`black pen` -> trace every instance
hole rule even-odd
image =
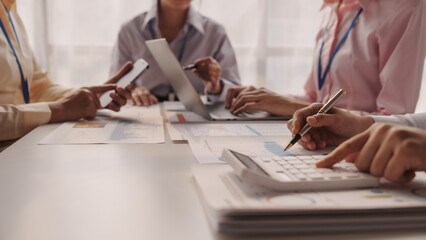
[[[184,71],[189,70],[195,69],[197,66],[194,64],[191,64],[187,65],[182,67],[182,68]]]
[[[327,102],[318,112],[320,114],[324,114],[328,112],[346,93],[346,91],[342,89],[340,89],[340,90],[333,94],[331,98]],[[299,132],[290,142],[286,147],[284,150],[285,151],[292,147],[295,144],[312,128],[310,125],[306,124]]]

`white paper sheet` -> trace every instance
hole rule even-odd
[[[193,153],[199,163],[225,163],[225,162],[221,155],[224,148],[227,148],[244,154],[249,156],[262,157],[276,157],[300,155],[305,155],[322,154],[330,152],[332,149],[327,149],[316,151],[311,151],[303,149],[300,145],[296,145],[284,153],[283,148],[291,141],[291,135],[278,137],[276,136],[267,137],[255,136],[239,136],[217,137],[207,137],[191,138],[188,142]]]
[[[166,116],[167,122],[180,123],[193,122],[191,123],[198,122],[209,122],[209,121],[202,117],[192,112],[188,111],[166,111]]]
[[[163,104],[165,110],[168,111],[187,111],[187,110],[183,104],[179,101],[164,101]]]
[[[102,110],[96,119],[88,121],[84,120],[73,122],[65,122],[38,143],[40,144],[95,144],[118,143],[164,143],[164,133],[163,120],[161,116],[159,105],[148,107],[123,107],[120,112],[114,112],[107,110]]]
[[[236,122],[227,122],[223,123],[177,123],[166,123],[167,128],[169,133],[172,140],[188,140],[199,137],[206,136],[224,137],[229,136],[290,136],[291,134],[287,127],[285,122],[279,123],[272,122],[264,123],[260,123],[252,122],[248,123]]]

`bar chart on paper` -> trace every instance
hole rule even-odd
[[[199,163],[224,163],[224,160],[221,156],[223,149],[226,148],[254,157],[279,157],[301,155],[323,154],[328,153],[331,149],[326,149],[318,151],[308,151],[297,145],[288,151],[284,152],[283,147],[291,140],[291,136],[269,137],[263,137],[255,136],[257,137],[245,136],[233,136],[229,137],[201,137],[194,139],[188,141],[192,151],[197,159]]]
[[[168,123],[167,126],[168,131],[172,140],[189,140],[194,138],[211,136],[209,137],[247,136],[291,136],[291,134],[287,127],[285,123],[241,123],[234,122],[230,123],[196,123],[178,124],[174,124]]]
[[[152,107],[124,107],[120,112],[104,111],[100,111],[96,119],[88,121],[82,120],[75,122],[65,122],[38,143],[47,145],[58,144],[101,144],[124,143],[160,143],[164,142],[164,133],[163,120],[158,106]]]

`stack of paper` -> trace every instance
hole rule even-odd
[[[193,165],[193,172],[196,186],[211,224],[217,231],[233,233],[277,233],[339,231],[376,229],[415,228],[426,228],[426,173],[420,173],[413,182],[405,186],[399,186],[383,181],[381,187],[376,189],[361,189],[341,191],[315,192],[294,192],[288,193],[276,192],[243,183],[234,173],[230,166],[225,164]]]

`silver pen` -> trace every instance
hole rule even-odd
[[[184,71],[189,70],[191,70],[196,68],[198,67],[194,64],[190,64],[188,65],[182,67],[182,68]]]
[[[333,94],[331,98],[327,102],[318,112],[320,114],[324,114],[328,112],[346,93],[346,91],[342,89],[340,89],[340,90]],[[310,125],[306,124],[299,132],[290,142],[286,147],[284,150],[285,151],[286,151],[299,141],[312,127]]]

